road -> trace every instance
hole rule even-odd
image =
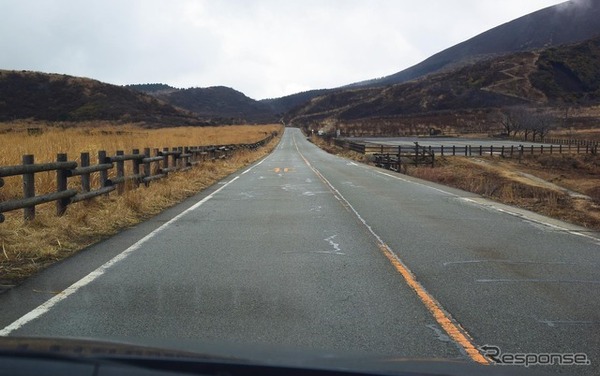
[[[178,206],[50,268],[0,297],[0,335],[68,336],[102,338],[163,338],[275,345],[287,348],[369,353],[405,358],[434,358],[488,362],[479,347],[485,345],[497,346],[504,353],[584,353],[592,363],[587,366],[539,367],[546,371],[596,375],[600,370],[600,239],[597,233],[483,199],[479,196],[331,156],[305,140],[298,129],[287,129],[280,144],[270,156]]]

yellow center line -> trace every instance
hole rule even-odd
[[[489,365],[488,359],[483,356],[473,343],[465,330],[451,318],[449,314],[443,309],[440,303],[434,299],[417,280],[415,276],[410,270],[373,230],[353,207],[329,181],[315,168],[310,163],[299,150],[298,146],[294,137],[294,143],[297,151],[307,165],[332,192],[344,207],[349,208],[366,228],[373,235],[380,250],[404,279],[408,286],[414,290],[417,296],[429,311],[440,326],[457,344],[463,348],[468,356],[475,362],[485,365]]]
[[[481,354],[464,332],[445,312],[440,305],[422,286],[416,279],[412,272],[403,264],[386,244],[380,243],[379,248],[384,254],[395,268],[403,277],[408,285],[413,289],[421,301],[432,314],[438,323],[450,337],[464,349],[471,359],[478,363],[485,364],[489,364],[488,360]]]

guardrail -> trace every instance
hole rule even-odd
[[[66,153],[57,154],[56,162],[34,164],[34,155],[23,155],[21,165],[0,167],[0,189],[4,186],[4,177],[22,176],[23,197],[0,202],[0,223],[5,221],[4,212],[24,209],[24,219],[28,221],[35,219],[35,206],[54,201],[56,201],[56,215],[61,216],[66,212],[68,205],[108,194],[115,190],[122,195],[129,184],[135,188],[141,185],[148,186],[152,181],[167,177],[169,173],[188,170],[194,166],[205,161],[227,158],[237,151],[247,149],[256,149],[270,142],[278,133],[273,131],[268,137],[255,143],[247,144],[167,148],[160,149],[145,148],[141,154],[139,149],[133,149],[130,155],[118,150],[113,156],[107,156],[106,151],[98,151],[97,165],[90,165],[90,153],[81,153],[79,162],[69,161]],[[56,172],[56,191],[36,196],[35,173]],[[91,178],[92,174],[97,174],[99,185],[92,189]],[[78,187],[69,178],[80,177]],[[126,169],[126,162],[130,162],[130,169]]]

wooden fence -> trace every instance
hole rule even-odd
[[[122,151],[117,151],[115,155],[109,157],[105,151],[98,151],[98,164],[90,165],[90,153],[81,153],[79,163],[68,160],[67,154],[58,154],[56,162],[35,164],[33,155],[24,155],[20,165],[0,167],[0,189],[4,186],[4,177],[22,176],[23,197],[0,202],[0,223],[6,219],[2,213],[23,208],[25,220],[33,220],[35,216],[35,206],[55,201],[57,215],[63,215],[70,204],[94,198],[115,191],[119,194],[123,193],[127,184],[137,187],[141,185],[148,186],[151,181],[167,177],[169,173],[187,170],[204,161],[227,158],[237,151],[247,149],[256,149],[270,142],[278,133],[273,131],[268,137],[255,143],[230,145],[185,147],[156,149],[145,148],[141,153],[139,149],[132,150],[131,154],[126,154]],[[56,191],[36,196],[35,173],[56,171]],[[98,173],[98,186],[92,189],[91,175]],[[77,190],[69,179],[76,176],[80,177]],[[130,168],[126,169],[126,162],[130,163]]]
[[[600,143],[599,141],[586,140],[580,139],[570,139],[550,138],[545,138],[541,141],[546,144],[563,145],[579,145],[585,147],[585,146],[594,147],[599,147]],[[524,140],[525,142],[528,140]]]
[[[405,148],[397,147],[393,150],[386,150],[387,148],[380,148],[377,153],[372,153],[373,161],[376,166],[399,172],[402,170],[403,166],[410,165],[418,166],[419,165],[428,165],[434,168],[435,162],[435,151],[431,150],[430,148],[421,146],[415,141],[414,147],[403,147]]]
[[[589,142],[573,143],[553,145],[508,145],[496,146],[466,145],[460,146],[450,145],[426,146],[427,150],[442,156],[469,156],[498,155],[504,157],[521,157],[525,155],[574,153],[579,154],[597,154],[600,147],[598,143]],[[402,154],[408,151],[414,150],[415,146],[403,145],[386,145],[370,143],[362,143],[349,141],[341,139],[337,139],[333,142],[338,146],[363,154]]]

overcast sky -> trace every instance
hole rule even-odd
[[[496,26],[537,10],[560,3],[565,0],[245,0],[0,0],[0,69],[29,70],[89,77],[113,84],[148,83],[164,83],[181,88],[222,85],[232,87],[255,99],[277,97],[311,89],[334,87],[396,73],[425,59],[433,54]]]

